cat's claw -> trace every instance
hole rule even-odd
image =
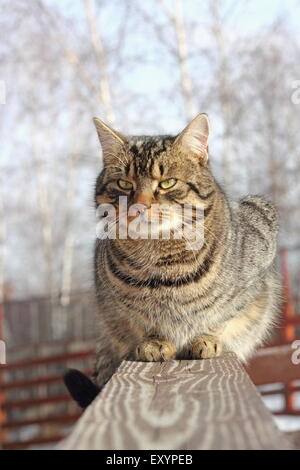
[[[174,358],[176,354],[176,348],[171,342],[162,340],[154,339],[150,339],[143,342],[136,347],[134,355],[135,360],[139,361],[150,362],[159,362],[166,361],[170,360]]]
[[[204,336],[197,337],[191,344],[188,349],[188,356],[193,359],[206,359],[220,356],[222,351],[222,347],[220,342],[216,337],[208,335],[202,335]]]

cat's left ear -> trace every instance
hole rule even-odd
[[[203,165],[206,165],[208,161],[208,141],[210,129],[208,117],[206,114],[198,114],[191,122],[178,136],[175,141],[174,145],[180,146],[182,150],[190,154],[193,154],[198,157],[198,158]]]

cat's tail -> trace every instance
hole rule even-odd
[[[94,399],[100,392],[100,388],[89,379],[89,378],[79,371],[75,369],[69,369],[64,376],[64,381],[65,385],[69,392],[71,396],[78,404],[84,410]]]

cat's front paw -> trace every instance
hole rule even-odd
[[[147,362],[159,362],[166,361],[170,360],[174,358],[176,354],[176,348],[171,342],[163,340],[155,339],[150,339],[144,341],[136,347],[134,355],[135,360]]]
[[[199,337],[198,337],[192,342],[188,348],[188,356],[193,359],[206,359],[220,356],[222,351],[222,347],[220,341],[216,337],[208,335],[204,335]]]

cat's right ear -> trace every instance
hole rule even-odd
[[[209,122],[207,114],[199,114],[193,119],[179,135],[175,140],[174,145],[180,146],[184,151],[197,157],[201,164],[207,165],[208,161],[208,142],[210,130]]]
[[[105,165],[112,164],[115,159],[120,161],[120,157],[118,155],[124,148],[126,142],[126,138],[120,133],[116,131],[110,127],[98,118],[92,118],[95,125],[100,142],[102,148],[104,163]]]

